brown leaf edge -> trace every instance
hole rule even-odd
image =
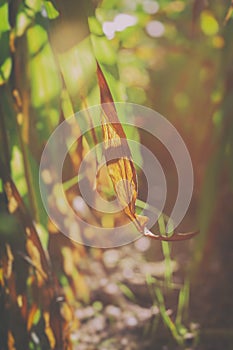
[[[199,231],[195,231],[184,233],[178,233],[174,232],[171,236],[166,236],[159,234],[154,234],[150,231],[147,229],[145,229],[143,235],[147,237],[151,238],[155,240],[168,242],[181,241],[192,239],[194,237],[198,234],[199,234]]]

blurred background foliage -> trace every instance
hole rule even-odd
[[[82,327],[74,313],[74,309],[94,305],[93,310],[99,314],[104,303],[89,282],[99,272],[97,267],[103,265],[108,280],[112,270],[106,266],[107,252],[75,244],[60,234],[48,218],[41,201],[38,182],[38,173],[41,154],[48,138],[59,123],[81,109],[101,103],[96,74],[96,59],[101,65],[115,101],[123,101],[141,104],[150,107],[165,116],[180,132],[191,154],[195,178],[193,199],[181,229],[200,228],[200,235],[192,242],[160,245],[154,242],[134,245],[129,255],[138,249],[142,257],[141,265],[149,261],[164,262],[165,276],[144,275],[144,283],[148,288],[145,298],[151,295],[152,304],[156,305],[166,328],[170,330],[173,339],[181,346],[190,335],[196,339],[191,321],[200,323],[202,328],[217,327],[222,341],[232,345],[232,318],[229,314],[229,308],[232,304],[231,295],[232,238],[233,134],[232,104],[233,96],[232,2],[228,0],[219,1],[197,0],[190,1],[150,0],[55,1],[51,0],[0,0],[0,209],[0,349],[66,349],[74,347],[70,341],[72,332]],[[64,185],[69,202],[84,219],[104,227],[113,227],[123,219],[119,216],[102,216],[84,205],[77,184],[77,172],[82,158],[101,136],[99,131],[95,134],[85,135],[69,152],[63,170]],[[176,196],[176,170],[165,150],[147,135],[134,130],[126,129],[127,136],[141,141],[157,155],[167,176],[169,198],[166,209],[168,215]],[[103,191],[108,198],[114,195],[106,174],[102,172],[100,181]],[[134,294],[126,283],[121,285],[121,294],[135,303]],[[164,298],[168,295],[172,301],[170,308],[177,311],[176,319],[169,314]],[[147,189],[140,175],[139,197],[143,200]],[[53,201],[64,216],[63,206],[54,189]],[[68,218],[67,227],[81,236],[82,228],[74,225]],[[158,332],[151,332],[151,347],[159,338]],[[220,314],[215,323],[207,321],[214,312]],[[175,280],[180,286],[178,294],[174,301]],[[203,339],[213,336],[214,331],[203,332]],[[43,180],[50,182],[49,174],[44,174]],[[175,262],[179,268],[174,278]],[[74,133],[79,134],[78,126]]]

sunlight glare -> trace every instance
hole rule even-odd
[[[153,1],[149,0],[148,1],[144,1],[143,4],[143,9],[146,13],[150,14],[154,14],[158,12],[159,8],[159,5],[157,1]]]
[[[163,24],[161,22],[157,21],[150,21],[146,26],[146,30],[148,34],[152,37],[160,37],[164,34],[165,30],[165,28]]]
[[[121,32],[122,31],[131,26],[134,26],[137,22],[137,18],[134,16],[126,14],[119,14],[115,17],[114,21],[115,31]]]
[[[109,40],[113,39],[115,34],[115,29],[114,22],[111,22],[107,21],[103,23],[103,31],[106,36]]]
[[[134,26],[137,22],[137,18],[134,16],[126,14],[118,14],[114,19],[112,22],[108,21],[104,22],[103,25],[103,31],[106,36],[109,40],[113,39],[115,35],[115,32],[120,32],[124,30],[129,27]]]

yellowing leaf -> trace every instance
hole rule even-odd
[[[104,142],[104,152],[107,164],[108,172],[111,179],[119,202],[125,213],[132,221],[140,232],[144,233],[145,225],[149,218],[143,216],[137,215],[135,211],[135,204],[137,197],[137,179],[136,172],[124,130],[120,123],[110,90],[100,67],[97,62],[97,73],[100,90],[102,109],[101,118]]]
[[[18,208],[18,204],[17,200],[13,194],[13,190],[10,182],[6,182],[4,186],[5,191],[7,196],[8,202],[8,209],[11,214],[15,212]]]
[[[52,329],[50,325],[50,316],[48,312],[44,312],[43,314],[45,323],[45,333],[48,339],[50,346],[51,349],[54,349],[56,344],[56,340]]]
[[[35,273],[37,278],[38,286],[42,286],[47,279],[47,276],[43,269],[41,261],[41,258],[40,253],[38,249],[30,238],[28,238],[26,244],[26,248],[29,256],[35,269]]]
[[[4,278],[3,268],[1,266],[0,268],[0,286],[3,287],[4,287],[5,283]]]
[[[11,277],[13,266],[14,257],[10,246],[9,244],[6,244],[6,260],[4,265],[3,266],[4,276],[7,280],[8,279]]]
[[[27,330],[30,331],[34,322],[34,320],[35,316],[38,311],[39,310],[37,305],[35,304],[33,304],[29,312],[27,319]]]
[[[61,315],[64,320],[68,323],[72,323],[74,320],[73,311],[72,309],[67,302],[63,302],[61,305],[60,310]]]
[[[13,335],[11,331],[8,331],[8,349],[11,350],[16,350],[15,345],[15,340]]]
[[[124,212],[132,221],[138,230],[141,233],[155,240],[168,241],[177,241],[189,239],[195,236],[199,232],[179,233],[173,233],[170,237],[159,234],[154,234],[147,229],[146,226],[148,219],[147,217],[136,214],[135,209],[135,205],[138,193],[136,171],[127,140],[126,135],[120,122],[117,113],[109,87],[101,69],[97,61],[97,73],[100,90],[100,94],[102,107],[101,119],[104,143],[104,153],[107,165],[108,172],[113,184],[114,189],[118,200]]]
[[[48,262],[39,237],[31,218],[23,201],[15,185],[7,171],[6,167],[4,165],[0,159],[0,174],[3,180],[5,193],[7,198],[7,204],[10,214],[14,214],[20,220],[24,227],[26,235],[32,241],[29,242],[27,247],[29,258],[22,253],[23,258],[36,268],[37,271],[40,275],[40,279],[48,280],[47,271],[49,272],[49,267]],[[37,262],[33,261],[36,256],[38,257]]]

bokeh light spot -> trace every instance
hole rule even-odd
[[[144,1],[143,4],[143,9],[146,13],[151,14],[155,14],[159,9],[159,5],[157,1]]]
[[[200,24],[201,28],[204,34],[208,36],[216,35],[219,29],[219,25],[217,21],[212,14],[208,11],[204,11],[201,13]]]
[[[148,34],[152,37],[160,37],[164,34],[165,30],[165,28],[163,24],[161,22],[157,21],[150,21],[146,26],[146,30]]]

